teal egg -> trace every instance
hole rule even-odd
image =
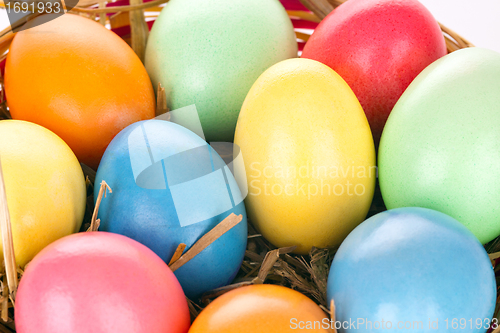
[[[485,249],[467,229],[453,218],[433,210],[412,207],[385,211],[369,218],[352,231],[339,248],[332,263],[327,284],[327,303],[334,299],[336,307],[336,319],[339,323],[352,322],[356,325],[345,325],[338,333],[412,332],[417,333],[486,333],[491,325],[491,319],[495,309],[496,295],[495,273]]]
[[[291,21],[281,3],[277,0],[171,0],[167,4],[154,24],[151,31],[146,49],[145,64],[154,87],[160,82],[165,88],[169,109],[175,109],[194,104],[196,105],[205,136],[208,141],[232,141],[239,112],[247,93],[256,79],[269,67],[283,60],[297,56],[297,42]]]
[[[379,180],[384,201],[388,209],[401,207],[416,206],[434,209],[452,216],[463,224],[484,244],[500,235],[500,178],[497,173],[500,168],[500,54],[490,50],[478,48],[469,48],[454,52],[434,62],[418,75],[401,97],[395,106],[384,129],[379,150]]]

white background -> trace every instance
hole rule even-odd
[[[476,46],[488,48],[500,52],[500,0],[418,0],[422,3],[429,9],[436,19],[446,26],[462,36]]]
[[[472,43],[477,46],[488,48],[500,52],[500,0],[420,0],[431,12],[437,20],[461,35]],[[0,14],[0,30],[9,25],[5,11],[1,9]]]

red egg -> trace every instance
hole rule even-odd
[[[367,116],[377,146],[385,123],[395,103],[414,78],[431,63],[447,53],[444,38],[437,22],[429,11],[416,0],[349,0],[330,13],[319,25],[305,46],[302,57],[313,59],[326,64],[342,76],[357,96]]]
[[[91,232],[71,235],[54,242],[39,253],[28,266],[21,280],[16,300],[15,315],[17,333],[168,333],[186,333],[191,323],[186,299],[180,285],[172,272],[160,258],[145,246],[124,236],[102,232]]]

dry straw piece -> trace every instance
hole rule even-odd
[[[336,320],[335,313],[335,309],[336,311],[334,300],[332,299],[330,303],[330,312],[329,310],[330,318],[331,322],[335,322]],[[337,333],[337,328],[336,330],[335,325],[333,325],[333,333]]]
[[[145,20],[144,11],[143,9],[137,9],[129,12],[129,17],[131,29],[131,44],[132,48],[138,56],[142,62],[144,62],[145,52],[147,39],[149,34],[149,29]],[[130,0],[130,5],[139,5],[143,4],[143,0]]]
[[[187,245],[183,243],[182,243],[180,244],[179,244],[175,252],[168,264],[168,266],[172,266],[182,255]]]
[[[0,226],[4,258],[2,268],[0,284],[1,284],[0,309],[0,316],[2,321],[2,325],[0,325],[0,332],[12,332],[13,325],[12,314],[9,310],[14,307],[15,298],[18,286],[18,274],[22,275],[22,270],[17,266],[15,256],[10,217],[8,205],[5,185],[2,166],[0,156]]]
[[[98,195],[93,213],[91,220],[90,226],[87,231],[91,232],[93,231],[97,231],[100,225],[100,219],[97,218],[98,213],[101,201],[102,201],[103,197],[107,197],[106,196],[108,189],[111,194],[112,190],[107,183],[103,180],[101,183],[100,188]]]
[[[235,226],[242,221],[242,215],[236,215],[232,213],[227,217],[215,227],[199,239],[184,255],[180,256],[177,260],[173,261],[171,265],[169,265],[172,271],[175,271],[190,260],[194,258],[198,254],[220,237]]]
[[[14,248],[11,224],[7,200],[5,185],[1,161],[1,156],[0,159],[0,228],[2,235],[2,241],[4,257],[5,273],[8,286],[10,300],[14,303],[18,284],[17,267]]]
[[[162,83],[158,83],[157,92],[157,101],[156,114],[155,112],[156,117],[157,117],[168,112],[169,110],[167,104],[166,94],[165,89],[161,84]],[[170,116],[171,115],[167,114],[165,119],[162,120],[170,120]]]

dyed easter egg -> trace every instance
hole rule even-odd
[[[306,44],[302,56],[319,61],[329,66],[345,79],[360,101],[370,124],[376,145],[378,144],[385,122],[393,107],[401,95],[414,78],[427,66],[440,57],[446,55],[446,45],[439,26],[430,12],[418,0],[349,0],[330,13],[320,24]]]
[[[500,167],[500,53],[475,47],[454,52],[437,61],[423,71],[408,88],[396,105],[383,133],[379,153],[380,185],[383,198],[388,208],[416,206],[438,210],[455,218],[467,227],[484,244],[500,235],[500,179],[496,172]]]
[[[16,329],[18,333],[86,333],[90,332],[111,333],[161,333],[165,332],[184,333],[188,331],[190,324],[190,316],[185,296],[179,283],[172,272],[162,260],[146,247],[124,236],[101,232],[88,232],[68,236],[53,243],[37,255],[27,268],[21,280],[17,295],[15,311]]]
[[[153,89],[144,66],[130,47],[114,33],[92,20],[80,16],[69,14],[58,17],[54,14],[54,19],[46,23],[47,17],[37,17],[26,24],[26,30],[18,32],[15,36],[9,49],[5,70],[5,88],[9,109],[13,118],[37,123],[53,131],[67,143],[80,161],[97,170],[101,157],[112,138],[122,129],[133,122],[153,118],[155,114],[155,99]]]
[[[52,132],[38,125],[24,121],[12,120],[1,120],[0,125],[0,156],[12,229],[14,247],[17,264],[23,267],[41,250],[54,241],[79,230],[84,216],[86,203],[86,188],[84,176],[80,165],[74,154],[65,142]],[[3,253],[0,238],[0,255]]]
[[[490,325],[496,301],[496,286],[494,272],[487,253],[471,232],[452,217],[430,209],[412,207],[385,211],[370,218],[357,227],[344,241],[335,255],[328,279],[327,297],[334,300],[336,305],[336,319],[341,322],[355,322],[355,326],[344,327],[338,332],[370,332],[404,330],[426,332],[449,332],[459,327],[468,332],[486,332]]]
[[[341,77],[324,64],[308,59],[290,59],[277,64],[266,71],[255,83],[246,98],[239,117],[234,141],[240,148],[245,164],[249,193],[246,199],[246,204],[251,221],[268,240],[278,247],[297,245],[297,253],[306,254],[313,246],[321,248],[338,246],[351,230],[364,220],[373,197],[376,173],[374,144],[368,123],[361,107],[353,92]]]
[[[297,291],[282,286],[262,284],[243,287],[230,291],[214,300],[198,315],[188,333],[244,333],[248,332],[259,333],[271,332],[276,333],[293,332],[300,330],[317,333],[324,332],[331,332],[330,320],[319,306],[310,299]]]
[[[165,88],[169,108],[174,109],[196,104],[207,141],[232,141],[238,115],[245,97],[254,82],[267,68],[284,59],[297,57],[297,43],[292,24],[285,10],[278,0],[211,0],[171,0],[164,8],[152,28],[146,49],[145,64],[154,86],[160,82]]]
[[[230,283],[240,268],[246,247],[247,229],[245,208],[241,194],[233,176],[217,153],[201,138],[182,126],[162,120],[150,120],[131,125],[118,134],[106,150],[96,176],[96,185],[105,180],[114,192],[102,201],[98,216],[101,220],[101,230],[122,234],[131,237],[147,246],[168,263],[180,243],[186,244],[188,249],[200,238],[214,227],[231,213],[244,216],[242,221],[214,242],[193,259],[174,272],[188,297],[194,298],[207,291]],[[94,190],[97,198],[98,187]]]

